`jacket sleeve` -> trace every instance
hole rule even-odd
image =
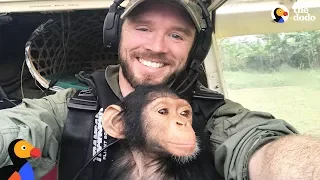
[[[0,168],[12,164],[12,163],[8,154],[8,147],[11,141],[18,138],[24,139],[30,142],[36,147],[40,148],[42,157],[38,159],[34,159],[30,160],[35,172],[36,178],[37,179],[47,173],[53,166],[56,161],[60,138],[67,115],[67,109],[66,100],[76,91],[72,89],[68,89],[57,92],[53,95],[48,96],[41,99],[23,99],[21,104],[13,108],[0,110]]]
[[[263,112],[250,111],[244,108],[241,105],[226,99],[226,104],[217,109],[208,122],[207,128],[211,133],[210,139],[214,147],[215,155],[215,165],[219,174],[227,180],[238,180],[249,179],[248,166],[248,161],[252,154],[262,145],[267,143],[282,136],[297,133],[299,132],[285,121],[279,119],[275,119],[271,114]]]

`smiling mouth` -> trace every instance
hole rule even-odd
[[[149,61],[144,59],[138,58],[138,61],[142,64],[148,67],[156,68],[160,68],[164,66],[165,64],[164,63],[160,63]]]

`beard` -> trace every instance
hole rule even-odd
[[[181,73],[184,68],[184,67],[176,72],[167,75],[163,78],[161,82],[154,82],[154,79],[150,76],[144,76],[144,79],[140,79],[136,78],[133,72],[128,63],[129,59],[133,59],[136,57],[138,57],[146,59],[160,59],[162,63],[171,65],[173,60],[172,60],[168,58],[163,54],[158,53],[146,52],[141,52],[137,50],[138,51],[133,51],[129,57],[128,53],[120,51],[119,62],[120,60],[120,66],[122,70],[123,75],[130,85],[134,88],[138,86],[139,85],[150,85],[165,84],[169,84],[174,81],[175,78]]]

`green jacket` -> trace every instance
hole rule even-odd
[[[261,145],[282,136],[299,132],[283,120],[276,119],[269,113],[250,111],[244,108],[239,104],[226,99],[226,104],[217,109],[212,115],[207,124],[207,129],[212,133],[211,138],[215,151],[215,163],[218,173],[226,179],[248,179],[248,161],[253,152]],[[58,159],[59,143],[68,111],[66,103],[67,98],[71,96],[75,93],[75,89],[66,89],[41,99],[23,99],[22,104],[10,109],[0,110],[0,167],[6,166],[12,164],[8,155],[7,149],[11,141],[18,138],[24,139],[30,142],[35,146],[41,149],[42,153],[42,158],[36,159],[30,161],[34,168],[37,180],[51,170]],[[118,70],[119,66],[109,66],[106,70],[106,79],[113,91],[120,98],[122,98],[118,82]]]

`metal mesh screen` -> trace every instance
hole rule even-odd
[[[59,78],[59,82],[61,81],[73,79],[75,74],[83,70],[89,73],[98,69],[104,69],[108,64],[117,64],[117,55],[108,53],[103,45],[102,32],[104,19],[107,12],[105,11],[84,11],[80,12],[76,12],[62,13],[42,24],[34,31],[27,42],[25,50],[26,60],[29,70],[34,78],[45,88],[48,88],[49,81],[55,78]]]

